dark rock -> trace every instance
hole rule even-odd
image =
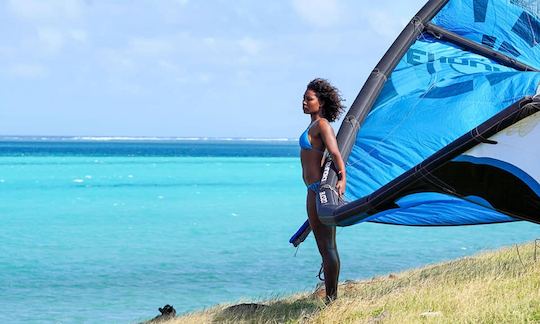
[[[169,320],[175,317],[176,315],[176,311],[173,306],[167,304],[162,308],[157,309],[162,313],[146,323],[157,323],[163,321]]]

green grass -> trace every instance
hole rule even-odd
[[[346,282],[341,284],[339,300],[326,307],[320,298],[320,293],[304,293],[277,300],[272,300],[261,303],[267,306],[256,310],[250,309],[227,310],[228,305],[220,305],[202,312],[191,313],[177,318],[166,323],[210,323],[214,322],[235,323],[540,323],[540,243],[538,250],[539,261],[535,262],[534,249],[534,242],[444,263],[433,265],[396,274],[374,278],[368,281]]]

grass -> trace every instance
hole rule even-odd
[[[349,281],[341,284],[339,300],[326,307],[320,298],[321,292],[299,294],[283,299],[263,302],[264,307],[254,308],[240,306],[228,308],[232,305],[220,305],[201,312],[190,313],[162,323],[317,323],[469,323],[540,323],[540,242],[538,246],[538,261],[535,260],[535,244],[534,242],[430,266],[362,281]]]

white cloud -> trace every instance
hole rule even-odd
[[[16,49],[12,47],[2,46],[0,44],[0,57],[11,57],[15,56],[16,50]]]
[[[174,50],[174,46],[171,41],[172,40],[153,38],[135,38],[129,41],[129,46],[128,51],[134,54],[148,56],[161,56],[169,54]]]
[[[164,34],[157,37],[133,37],[117,43],[117,47],[97,50],[99,63],[109,76],[120,79],[143,75],[149,75],[165,80],[175,80],[183,83],[188,77],[193,83],[206,84],[215,82],[216,76],[210,72],[214,69],[221,71],[240,68],[253,67],[259,64],[273,60],[276,54],[266,51],[269,44],[253,37],[221,37],[211,34],[204,36],[195,36],[187,32],[180,32],[168,35]],[[232,72],[229,76],[235,76]]]
[[[188,4],[189,0],[173,0],[173,2],[182,6],[184,6]]]
[[[246,70],[240,69],[235,72],[235,78],[236,84],[240,85],[241,86],[251,86],[255,77],[255,75],[253,71],[250,70]]]
[[[10,15],[21,20],[20,23],[31,28],[23,28],[17,31],[18,46],[17,50],[20,54],[38,56],[55,56],[60,54],[65,48],[73,43],[86,43],[88,38],[85,30],[81,26],[84,11],[87,4],[82,0],[6,0],[7,4],[6,7]]]
[[[17,50],[20,55],[26,55],[42,57],[56,57],[63,54],[66,48],[76,46],[87,43],[88,37],[85,31],[78,29],[59,28],[47,26],[36,26],[35,30],[35,34],[28,35],[27,37],[21,37],[20,43]]]
[[[36,64],[15,64],[8,69],[8,73],[12,76],[27,79],[37,79],[45,77],[47,74],[47,70],[44,66]]]
[[[113,78],[109,78],[107,81],[108,86],[108,90],[113,92],[126,94],[133,95],[138,95],[144,93],[144,88],[141,84],[137,83],[133,80],[128,81],[126,80],[117,79]]]
[[[52,54],[57,53],[61,51],[63,47],[65,42],[65,38],[62,32],[56,29],[50,28],[38,28],[38,39],[42,49],[47,53]]]
[[[341,14],[341,12],[337,2],[337,0],[293,0],[293,6],[298,14],[306,21],[314,25],[321,27],[327,27],[332,25],[339,21]]]
[[[211,74],[209,73],[199,73],[201,74],[197,75],[196,80],[200,82],[201,83],[207,83],[211,82],[214,78],[215,77]]]
[[[161,68],[165,71],[177,73],[178,72],[181,70],[179,66],[176,64],[170,61],[166,60],[162,60],[158,61],[158,66]]]
[[[387,40],[391,40],[395,39],[425,3],[425,1],[419,0],[411,0],[404,2],[397,2],[393,0],[379,0],[358,13],[356,16],[356,21],[358,21],[365,26],[366,31],[373,33],[377,36],[382,37]],[[349,17],[349,21],[353,19],[353,17]]]
[[[73,29],[69,31],[68,32],[68,36],[73,40],[82,43],[86,43],[88,37],[86,32],[83,30],[77,29]]]
[[[363,15],[368,24],[369,28],[375,33],[380,36],[390,39],[396,38],[410,20],[401,16],[397,16],[382,9],[373,9],[371,10],[367,10],[363,12]]]
[[[127,56],[124,51],[120,50],[110,49],[105,49],[98,51],[98,55],[100,63],[110,72],[116,73],[120,72],[125,73],[132,73],[137,70],[137,66],[131,57]]]
[[[145,38],[137,37],[129,40],[122,47],[116,48],[104,48],[97,51],[100,63],[107,70],[114,75],[122,75],[127,73],[129,75],[143,71],[152,71],[157,67],[166,71],[173,71],[178,68],[171,59],[176,50],[174,40],[166,37],[160,38]]]
[[[249,55],[257,55],[261,50],[264,44],[260,41],[249,37],[245,37],[241,39],[237,42],[237,43],[243,51]]]
[[[79,0],[49,0],[45,1],[41,0],[9,0],[8,5],[12,12],[20,18],[31,20],[50,20],[63,18],[66,19],[77,19],[81,17],[84,3]]]
[[[216,39],[213,37],[204,37],[202,41],[204,45],[205,45],[211,48],[215,46],[216,44]]]

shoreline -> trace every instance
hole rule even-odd
[[[348,323],[352,322],[369,323],[415,323],[421,321],[444,323],[475,322],[527,322],[540,321],[540,241],[534,241],[523,244],[510,246],[496,250],[488,251],[454,260],[376,277],[368,280],[340,282],[340,298],[328,306],[324,305],[322,298],[324,294],[321,289],[311,292],[304,292],[278,299],[262,301],[244,301],[240,303],[217,305],[204,310],[181,314],[173,319],[159,322],[164,323],[254,322],[261,323]]]

